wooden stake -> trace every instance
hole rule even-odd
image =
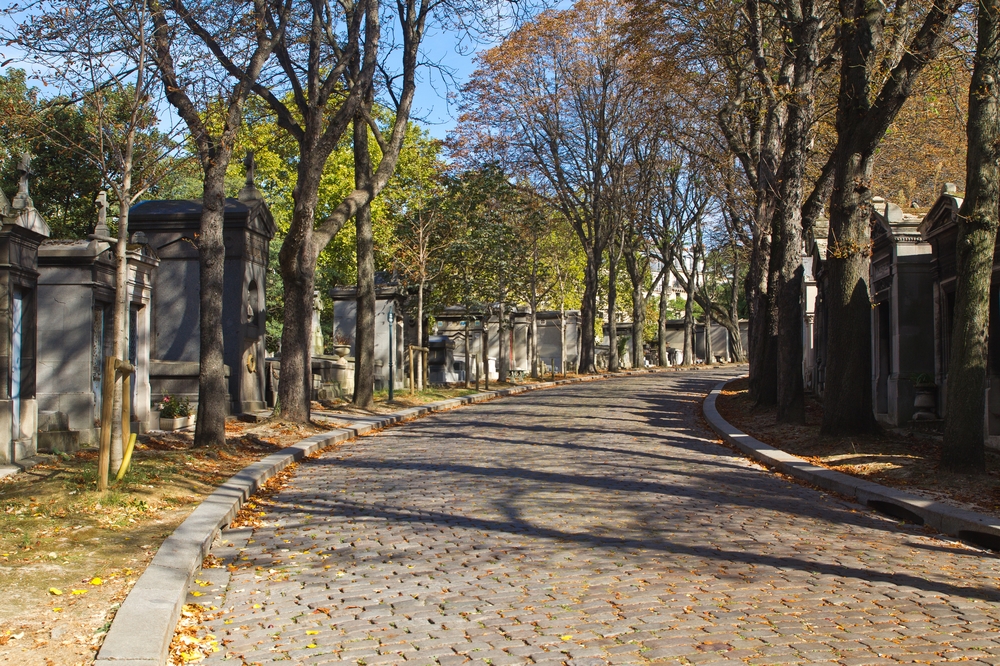
[[[105,359],[102,381],[102,397],[101,428],[99,448],[98,475],[98,490],[103,493],[107,490],[110,461],[110,452],[112,432],[113,404],[113,397],[116,374],[116,358],[108,355]]]
[[[415,389],[414,355],[414,350],[413,345],[408,346],[409,354],[409,372],[410,394],[411,396],[414,395]]]

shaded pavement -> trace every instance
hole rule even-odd
[[[202,570],[189,600],[222,608],[200,634],[214,634],[221,644],[208,663],[262,663],[451,664],[836,663],[845,665],[968,661],[1000,665],[1000,559],[879,517],[860,507],[773,476],[719,445],[700,419],[700,402],[711,387],[733,371],[719,370],[644,375],[540,391],[428,417],[357,441],[300,467],[257,530],[227,530],[212,554],[235,567]]]

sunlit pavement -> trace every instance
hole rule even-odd
[[[207,662],[262,663],[452,664],[833,663],[853,665],[958,661],[1000,664],[1000,559],[879,517],[857,506],[773,476],[719,445],[700,420],[701,397],[733,370],[717,369],[624,378],[540,391],[432,416],[361,439],[319,459],[302,463],[257,530],[232,530],[212,553],[237,569],[207,569],[198,575],[199,602],[222,610],[199,634],[214,634],[221,648]]]

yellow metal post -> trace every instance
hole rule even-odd
[[[110,452],[112,432],[113,404],[113,396],[116,377],[116,359],[112,356],[106,356],[102,381],[102,393],[101,430],[100,436],[98,468],[98,491],[103,492],[107,491],[110,460]]]

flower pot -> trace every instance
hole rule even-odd
[[[334,354],[340,359],[345,358],[350,352],[350,345],[342,344],[334,345],[332,349]]]
[[[933,383],[914,384],[915,395],[914,400],[914,411],[912,419],[915,421],[920,421],[933,420],[937,419],[936,404],[937,385]]]
[[[173,431],[189,429],[193,427],[195,423],[195,416],[193,415],[183,417],[169,418],[159,417],[159,429],[165,431]]]

